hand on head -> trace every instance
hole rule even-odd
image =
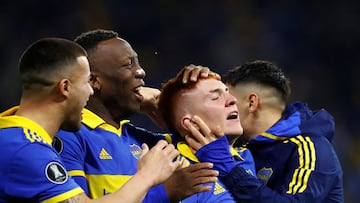
[[[200,78],[206,78],[210,76],[210,75],[214,75],[219,81],[221,78],[222,77],[218,74],[214,72],[210,71],[210,70],[208,67],[198,66],[191,64],[192,65],[185,66],[179,73],[179,74],[183,74],[183,83],[187,83],[189,81],[195,82]]]

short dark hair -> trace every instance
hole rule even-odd
[[[79,56],[87,56],[86,51],[80,46],[74,42],[70,40],[59,38],[43,38],[31,44],[24,52],[21,57],[19,61],[19,69],[21,80],[25,88],[34,84],[51,85],[51,81],[49,81],[47,77],[52,73],[63,67],[76,63]]]
[[[83,33],[76,37],[74,41],[79,44],[86,50],[88,51],[92,49],[97,46],[98,43],[106,40],[116,38],[118,37],[118,33],[114,31],[111,30],[97,29],[95,30],[94,30]]]
[[[242,83],[251,83],[251,82],[275,88],[279,92],[281,96],[282,101],[286,103],[290,96],[291,92],[290,84],[290,80],[286,77],[281,69],[271,62],[262,60],[256,60],[251,62],[245,63],[239,66],[237,66],[228,71],[222,78],[223,82],[232,86]]]

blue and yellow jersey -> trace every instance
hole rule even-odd
[[[132,177],[137,171],[137,161],[141,153],[141,144],[145,142],[151,147],[160,139],[165,139],[172,144],[172,137],[168,134],[154,133],[141,128],[136,127],[125,120],[122,121],[119,129],[115,128],[93,113],[85,109],[83,110],[83,125],[80,131],[75,133],[60,131],[57,136],[54,146],[58,149],[69,172],[88,194],[93,198],[97,198],[116,191]],[[234,200],[221,182],[212,185],[213,190],[209,192],[199,193],[181,202],[234,202]],[[150,189],[143,202],[167,202],[169,201],[163,185],[159,185]],[[184,153],[184,156],[178,156],[181,161],[185,161],[190,164],[190,160],[183,158],[185,156],[192,157],[186,151],[178,150]],[[179,148],[183,149],[181,143]],[[196,162],[196,160],[192,160],[191,162]],[[252,157],[251,162],[253,167]]]
[[[296,102],[287,106],[282,118],[270,128],[256,137],[247,144],[253,155],[256,165],[257,176],[260,180],[247,177],[246,173],[241,172],[242,168],[235,168],[229,176],[223,179],[234,195],[239,201],[246,200],[253,202],[344,202],[344,195],[342,178],[343,174],[339,160],[331,144],[331,140],[334,134],[334,121],[332,116],[328,112],[323,109],[317,111],[313,111],[308,108],[306,104],[300,102]]]
[[[59,131],[53,144],[60,154],[69,173],[87,193],[92,198],[98,198],[116,191],[130,179],[137,171],[137,161],[141,153],[141,146],[143,142],[136,139],[136,136],[149,137],[150,133],[143,129],[135,127],[126,120],[122,121],[119,130],[108,124],[102,119],[84,108],[83,113],[83,124],[81,130],[75,133],[63,131]],[[143,202],[167,202],[169,201],[163,185],[159,185],[150,189]],[[151,140],[158,139],[166,139],[167,134],[156,134],[156,139],[153,134]]]
[[[0,181],[0,202],[36,202],[53,203],[63,201],[84,192],[68,174],[58,154],[51,146],[52,139],[48,133],[40,126],[31,120],[24,117],[14,115],[17,109],[17,106],[0,114]]]
[[[220,180],[216,181],[218,182],[206,184],[211,186],[213,188],[207,192],[198,193],[187,198],[180,203],[185,203],[202,202],[202,203],[209,202],[236,202],[235,200],[224,184]],[[248,174],[255,175],[255,166],[254,161],[250,152],[248,149],[241,147],[231,148],[231,152],[235,161],[237,166],[238,165],[244,168]],[[188,159],[192,163],[198,163],[199,161],[197,157],[193,153],[188,145],[184,142],[177,143],[177,148],[181,155]]]

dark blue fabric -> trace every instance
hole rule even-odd
[[[228,174],[234,167],[235,165],[235,161],[231,153],[229,148],[229,144],[227,139],[226,136],[224,136],[204,146],[197,151],[195,155],[196,155],[201,162],[210,162],[214,164],[214,169],[219,171],[219,176],[224,176]]]
[[[296,102],[287,106],[281,119],[264,133],[251,140],[247,145],[254,157],[258,180],[246,173],[242,167],[237,166],[226,176],[220,178],[225,183],[236,199],[240,202],[310,202],[314,203],[319,202],[344,202],[342,175],[343,177],[341,166],[338,158],[330,142],[334,134],[334,118],[325,110],[312,111],[305,103]]]

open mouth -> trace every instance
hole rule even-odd
[[[238,113],[239,112],[236,111],[232,112],[227,116],[227,120],[239,119],[238,118]]]

